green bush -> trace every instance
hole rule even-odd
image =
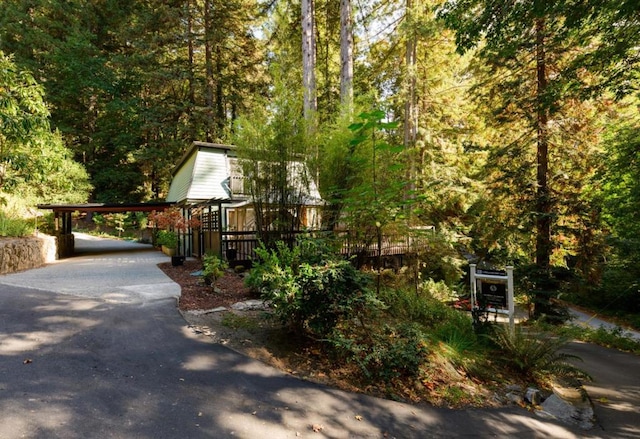
[[[290,248],[284,243],[279,242],[270,250],[263,246],[255,250],[259,258],[247,279],[247,284],[259,291],[264,300],[271,302],[277,316],[286,324],[294,328],[307,330],[320,337],[328,335],[340,320],[357,318],[376,302],[370,287],[370,278],[357,270],[347,261],[314,251],[307,251],[312,248],[317,248],[310,245]]]
[[[164,246],[168,248],[177,248],[178,244],[178,237],[176,233],[172,231],[163,230],[159,230],[156,234],[156,244],[160,246]]]
[[[228,267],[228,264],[217,256],[212,254],[208,254],[203,257],[203,267],[202,274],[204,279],[206,283],[210,285],[216,280],[224,275],[225,271]]]
[[[466,263],[453,244],[454,239],[441,233],[435,233],[432,235],[428,235],[428,239],[424,239],[427,245],[419,250],[418,257],[422,279],[432,279],[436,282],[442,281],[447,285],[454,285],[459,282],[464,273],[461,267]]]
[[[414,378],[420,375],[421,367],[426,361],[429,350],[426,336],[418,324],[408,322],[395,325],[386,324],[373,327],[366,331],[355,331],[349,330],[335,331],[331,338],[331,343],[347,360],[355,362],[368,380],[381,380],[388,383],[397,378]]]
[[[580,340],[623,351],[632,352],[640,354],[640,342],[633,338],[621,327],[606,328],[602,326],[596,328],[574,325],[566,325],[562,327],[557,327],[544,324],[537,324],[546,330],[552,331],[561,335],[566,338]]]
[[[23,218],[13,217],[4,212],[0,212],[0,236],[7,237],[22,237],[32,235],[34,231],[34,225],[32,221],[29,221]]]

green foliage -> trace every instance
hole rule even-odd
[[[162,246],[173,249],[173,248],[177,248],[178,244],[178,236],[176,232],[165,230],[158,230],[156,234],[155,241],[157,245]]]
[[[348,261],[337,259],[329,255],[323,255],[319,259],[317,254],[305,252],[316,246],[307,244],[290,248],[283,242],[277,242],[274,249],[267,249],[264,245],[255,251],[259,258],[247,279],[247,284],[258,290],[263,298],[271,303],[281,321],[291,327],[309,331],[316,336],[323,337],[327,336],[339,322],[362,317],[375,302],[369,287],[369,278],[355,269]]]
[[[420,325],[410,322],[393,325],[385,324],[370,328],[368,332],[362,332],[358,334],[349,330],[336,331],[331,338],[331,342],[336,349],[360,367],[365,377],[369,380],[381,380],[388,383],[399,377],[406,378],[414,378],[420,375],[422,365],[426,362],[429,351],[428,339]]]
[[[416,249],[418,262],[422,279],[431,279],[437,282],[442,281],[449,286],[458,284],[463,274],[462,266],[467,263],[461,256],[456,246],[455,238],[444,233],[434,231],[418,238],[421,246]]]
[[[398,123],[385,121],[386,115],[381,109],[370,112],[364,112],[359,115],[361,121],[351,124],[348,129],[354,134],[349,143],[350,152],[346,160],[354,173],[350,176],[341,201],[344,205],[344,221],[351,230],[361,232],[363,241],[371,242],[373,237],[379,236],[383,229],[392,222],[403,217],[403,208],[408,200],[398,195],[408,188],[408,183],[404,177],[403,168],[398,159],[403,147],[388,143],[389,134],[398,127]]]
[[[0,236],[7,237],[23,237],[32,235],[34,231],[34,226],[33,222],[21,217],[16,217],[4,211],[0,211]]]
[[[203,266],[202,275],[208,285],[212,283],[216,280],[224,275],[225,271],[228,267],[227,263],[216,255],[212,254],[206,254],[203,258]]]
[[[238,114],[252,107],[256,97],[265,94],[265,78],[262,46],[252,29],[256,29],[257,3],[252,0],[233,2],[211,1],[208,9],[194,3],[172,2],[155,5],[139,2],[98,4],[87,2],[5,0],[0,11],[0,50],[15,54],[17,64],[39,74],[52,107],[52,122],[61,131],[76,157],[83,159],[96,190],[93,199],[104,202],[140,201],[160,196],[166,189],[172,169],[188,142],[195,140],[221,140],[229,133],[232,121]]]
[[[476,358],[480,357],[479,354],[482,350],[476,335],[469,327],[469,325],[463,326],[454,323],[449,325],[444,325],[437,330],[436,335],[441,342],[440,349],[444,357],[448,359],[451,363],[459,367],[464,368],[474,373],[481,373],[473,363]]]
[[[0,49],[0,164],[0,191],[20,197],[27,203],[84,202],[90,189],[86,172],[81,165],[73,161],[70,152],[64,145],[60,133],[51,131],[49,124],[49,112],[44,99],[44,91],[29,72],[18,68],[12,57],[6,56]]]
[[[565,325],[561,327],[539,324],[539,326],[542,330],[557,334],[566,339],[579,340],[618,350],[640,354],[640,341],[630,336],[623,328],[619,327],[606,328],[602,326],[595,328],[583,325]]]
[[[471,322],[466,316],[451,308],[441,301],[434,298],[432,294],[434,291],[426,288],[422,288],[416,291],[409,288],[382,288],[380,295],[380,300],[386,305],[386,313],[398,321],[410,321],[420,323],[424,328],[434,329],[447,322],[451,323],[454,322],[470,328]],[[429,283],[428,285],[439,290],[448,288],[442,283]]]
[[[540,283],[532,289],[543,314],[547,312],[551,284],[542,272],[574,262],[574,270],[588,282],[597,282],[599,257],[603,252],[603,226],[598,204],[594,198],[594,177],[603,163],[598,148],[601,138],[601,125],[606,123],[608,103],[605,94],[591,100],[585,90],[599,79],[574,62],[597,45],[593,27],[569,25],[567,17],[576,11],[564,2],[545,3],[508,1],[502,3],[480,0],[451,0],[441,6],[442,15],[456,35],[456,42],[461,53],[476,48],[474,68],[477,84],[473,90],[480,111],[491,130],[487,130],[488,153],[485,170],[477,176],[483,179],[489,192],[476,205],[478,221],[472,232],[475,238],[476,253],[505,262],[521,261],[527,264],[533,262],[538,266]]]
[[[607,329],[607,328],[601,326],[596,329],[591,329],[583,336],[588,341],[599,345],[624,351],[640,353],[640,342],[625,334],[625,331],[619,327]]]
[[[534,378],[542,378],[550,374],[557,377],[570,376],[589,378],[589,376],[571,363],[572,360],[580,360],[577,356],[561,352],[562,347],[567,343],[567,339],[546,333],[537,332],[517,326],[513,331],[505,326],[496,326],[494,334],[496,343],[501,349],[502,359],[516,370],[526,376]]]
[[[518,288],[527,298],[528,304],[532,306],[533,313],[532,317],[539,319],[552,324],[561,324],[567,321],[570,317],[566,306],[557,300],[560,294],[562,285],[562,277],[567,275],[567,270],[540,270],[537,266],[533,265],[521,265],[515,272],[514,276],[518,284]]]
[[[640,282],[640,223],[640,121],[636,113],[637,98],[629,102],[630,107],[625,108],[626,121],[608,129],[606,141],[606,166],[601,176],[602,186],[601,194],[604,217],[611,231],[611,235],[608,241],[611,251],[607,256],[607,264],[602,269],[602,282],[598,286],[591,282],[581,295],[575,298],[582,303],[600,309],[616,310],[633,313],[640,313]]]
[[[270,104],[271,110],[269,114],[259,106],[249,115],[239,118],[235,125],[234,142],[238,148],[238,156],[248,188],[247,192],[251,195],[255,214],[256,228],[262,240],[268,243],[270,231],[283,231],[300,230],[303,225],[299,222],[304,204],[321,202],[314,198],[310,188],[314,186],[306,164],[312,155],[313,145],[312,139],[307,135],[306,123],[301,114],[298,89],[288,87],[278,73],[274,98]]]
[[[254,331],[259,330],[259,325],[256,320],[249,317],[235,314],[232,312],[228,312],[224,314],[222,320],[222,324],[227,327],[237,330],[241,329],[248,331]]]

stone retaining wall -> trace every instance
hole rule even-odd
[[[40,267],[48,263],[55,261],[57,252],[56,247],[56,237],[40,234],[38,236],[22,238],[0,238],[0,274],[5,274]]]

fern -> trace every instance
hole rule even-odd
[[[504,353],[503,359],[520,373],[535,378],[539,378],[549,375],[560,377],[576,377],[591,379],[588,374],[574,365],[571,361],[581,361],[580,357],[560,351],[566,344],[569,339],[539,332],[528,331],[518,326],[512,332],[508,327],[499,326],[495,327],[495,340]]]

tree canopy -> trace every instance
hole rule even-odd
[[[0,51],[0,193],[3,197],[7,195],[14,195],[41,202],[84,201],[90,188],[84,168],[73,160],[59,133],[51,130],[49,123],[49,111],[44,99],[43,89],[28,71],[19,69],[12,58]]]
[[[536,267],[557,290],[560,272],[569,271],[583,282],[576,292],[606,280],[612,254],[626,259],[623,243],[636,236],[636,148],[639,123],[633,112],[638,106],[640,9],[633,0],[572,0],[565,2],[494,0],[377,0],[366,2],[315,0],[187,0],[166,2],[75,0],[5,0],[0,11],[0,50],[7,54],[1,62],[14,66],[2,72],[4,84],[21,84],[12,94],[2,94],[2,188],[56,172],[38,173],[26,165],[30,150],[75,160],[86,168],[93,188],[90,198],[96,201],[140,201],[164,198],[173,166],[194,140],[244,143],[247,149],[303,158],[327,203],[326,223],[339,228],[351,217],[362,230],[393,217],[409,228],[434,227],[450,247],[490,263]],[[86,189],[81,168],[72,168],[76,183]],[[59,195],[67,183],[60,180],[50,186]],[[362,213],[374,205],[381,208],[374,216]],[[39,132],[36,142],[26,133]]]

